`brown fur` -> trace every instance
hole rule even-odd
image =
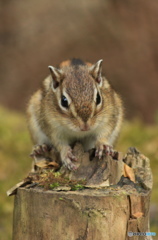
[[[43,87],[33,95],[29,103],[27,112],[28,114],[28,123],[31,135],[34,143],[39,144],[45,143],[48,144],[53,144],[61,154],[61,158],[64,164],[70,168],[72,167],[70,154],[71,150],[70,146],[76,141],[82,142],[86,150],[92,147],[96,147],[101,154],[104,145],[110,145],[114,144],[120,131],[123,117],[123,109],[122,102],[119,96],[111,87],[109,83],[104,76],[101,76],[101,60],[94,65],[84,63],[80,60],[72,60],[74,61],[68,60],[63,62],[59,65],[60,69],[58,70],[52,67],[51,68],[53,79],[49,75],[43,82]],[[66,108],[61,105],[61,99],[63,95],[67,98],[69,106]],[[101,101],[98,105],[96,103],[97,93],[100,95]],[[51,84],[56,81],[58,84]],[[102,79],[100,84],[98,79]]]

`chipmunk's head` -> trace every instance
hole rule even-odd
[[[96,127],[96,120],[97,116],[103,107],[103,100],[102,93],[101,89],[103,84],[102,71],[102,60],[99,60],[95,65],[89,64],[85,64],[80,60],[73,60],[71,61],[67,61],[62,64],[59,69],[49,66],[52,78],[52,82],[51,87],[54,94],[56,98],[56,107],[61,115],[62,122],[69,128],[74,131],[90,131]]]

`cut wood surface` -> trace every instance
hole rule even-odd
[[[44,240],[48,239],[53,240],[59,239],[64,240],[103,240],[152,239],[151,237],[139,236],[128,237],[128,232],[149,232],[149,208],[152,185],[152,175],[151,173],[149,159],[134,148],[130,148],[124,157],[122,153],[114,152],[113,156],[106,156],[105,154],[101,160],[94,156],[94,149],[88,152],[84,152],[81,144],[76,144],[73,150],[75,155],[79,159],[77,171],[72,172],[63,167],[58,171],[61,176],[57,178],[58,185],[51,184],[50,179],[53,169],[50,172],[50,165],[54,167],[54,164],[44,164],[47,170],[43,169],[44,165],[38,166],[38,171],[28,176],[22,183],[24,187],[14,187],[14,194],[11,190],[7,195],[15,194],[16,191],[14,207],[13,228],[13,240]],[[83,186],[82,190],[73,191],[71,186],[72,182],[79,183]],[[43,176],[50,176],[45,180],[47,184],[44,185]],[[51,153],[51,158],[53,162],[55,152]],[[53,189],[50,187],[53,185]]]

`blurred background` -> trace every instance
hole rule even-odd
[[[6,197],[6,191],[26,176],[30,170],[31,162],[29,155],[32,145],[28,134],[25,116],[25,111],[29,97],[39,86],[42,80],[49,74],[48,65],[58,65],[61,61],[71,58],[76,57],[93,63],[100,59],[104,59],[103,66],[103,71],[114,87],[122,96],[125,103],[126,115],[126,120],[123,127],[122,133],[118,142],[117,149],[124,152],[131,146],[135,146],[148,157],[150,158],[154,179],[154,184],[151,201],[151,231],[157,232],[157,237],[153,238],[158,240],[158,92],[158,2],[155,0],[151,1],[143,0],[82,0],[78,1],[68,0],[63,1],[47,0],[43,1],[35,0],[1,0],[0,3],[0,192],[0,239],[7,240],[11,240],[12,228],[13,197]]]

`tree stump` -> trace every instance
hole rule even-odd
[[[62,167],[60,170],[63,178],[68,178],[73,181],[80,181],[84,179],[84,189],[73,191],[67,184],[63,186],[57,186],[51,190],[45,190],[39,185],[39,181],[31,180],[24,181],[22,187],[18,188],[14,204],[13,229],[13,240],[104,240],[152,239],[151,237],[143,236],[136,236],[130,237],[131,234],[149,232],[149,208],[152,185],[152,176],[149,164],[149,159],[139,152],[134,148],[130,148],[124,157],[120,153],[116,152],[112,156],[104,156],[100,160],[94,156],[94,149],[88,152],[84,152],[81,145],[77,144],[74,148],[74,154],[79,158],[79,163],[78,170],[74,172],[70,172]]]

